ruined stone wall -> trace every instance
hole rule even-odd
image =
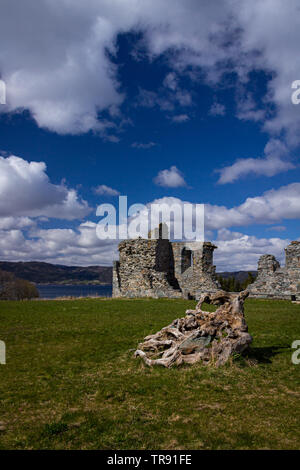
[[[172,258],[172,252],[169,240],[159,239],[156,240],[135,239],[123,241],[119,245],[119,262],[115,263],[113,271],[113,296],[140,297],[145,297],[149,296],[154,297],[180,297],[181,295],[178,285],[174,276],[174,266]]]
[[[194,251],[191,249],[190,245],[183,242],[176,242],[172,243],[166,239],[159,238],[154,240],[137,239],[124,241],[119,244],[119,261],[114,263],[113,274],[113,296],[118,297],[122,296],[129,297],[167,297],[184,298],[193,297],[197,298],[204,292],[215,292],[218,288],[215,273],[215,268],[212,264],[214,245],[207,242],[200,244],[200,248]]]
[[[254,283],[248,286],[248,289],[251,297],[296,300],[300,300],[300,242],[296,241],[291,243],[285,250],[286,256],[286,266],[281,268],[279,263],[273,255],[264,255],[260,257],[258,264],[258,274]]]
[[[197,249],[193,249],[192,243],[178,242],[173,242],[172,245],[175,269],[175,274],[184,297],[192,297],[199,298],[202,292],[216,292],[220,286],[216,280],[215,267],[213,264],[213,252],[217,247],[209,242],[197,243]]]
[[[286,261],[286,269],[288,270],[292,270],[294,269],[299,270],[300,268],[300,242],[298,241],[294,241],[285,249]]]
[[[204,242],[201,249],[194,251],[193,278],[193,284],[194,294],[197,299],[200,298],[201,294],[207,292],[213,293],[220,289],[220,286],[216,279],[216,268],[213,264],[213,252],[217,247],[209,242]]]

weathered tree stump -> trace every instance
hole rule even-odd
[[[163,328],[155,334],[147,336],[135,352],[135,357],[141,357],[148,366],[161,365],[168,368],[186,363],[192,364],[201,360],[204,364],[213,363],[217,366],[224,364],[233,353],[241,353],[246,350],[252,341],[244,315],[244,302],[249,294],[247,290],[237,294],[232,294],[224,291],[220,291],[214,294],[203,294],[194,310],[187,310],[185,317],[176,319],[169,325]],[[218,306],[215,312],[202,311],[202,306],[204,302]]]

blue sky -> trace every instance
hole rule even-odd
[[[6,85],[6,105],[0,105],[1,160],[0,165],[0,259],[16,261],[41,260],[63,264],[110,264],[117,255],[117,243],[99,241],[95,235],[96,205],[108,202],[118,205],[117,193],[128,196],[128,203],[149,203],[155,199],[170,198],[207,205],[207,235],[219,248],[214,256],[218,270],[254,269],[260,254],[271,253],[283,261],[283,250],[290,240],[299,239],[300,197],[299,143],[300,107],[291,102],[291,83],[300,78],[296,46],[299,35],[300,12],[296,1],[286,2],[275,0],[277,11],[272,2],[226,1],[210,5],[193,1],[182,2],[134,1],[114,2],[88,0],[84,8],[75,0],[71,10],[68,2],[25,1],[23,6],[14,1],[4,1],[0,24],[0,76]]]

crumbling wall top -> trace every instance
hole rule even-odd
[[[286,268],[289,269],[300,269],[300,242],[298,241],[292,241],[290,245],[289,244],[285,250],[286,258]]]
[[[258,272],[263,271],[274,272],[278,269],[280,268],[280,264],[275,257],[275,256],[268,254],[264,255],[263,255],[259,258],[258,265]]]

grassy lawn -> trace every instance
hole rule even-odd
[[[0,420],[5,428],[0,433],[0,449],[258,449],[296,449],[300,447],[300,386],[300,366],[291,363],[291,343],[300,337],[300,306],[283,301],[246,300],[246,316],[250,332],[255,339],[248,358],[237,358],[222,368],[205,367],[200,364],[169,370],[157,367],[149,370],[140,360],[134,359],[132,351],[145,336],[156,331],[178,316],[184,316],[185,309],[194,307],[195,301],[175,300],[99,300],[0,302],[0,339],[7,343],[7,365],[0,365]]]

